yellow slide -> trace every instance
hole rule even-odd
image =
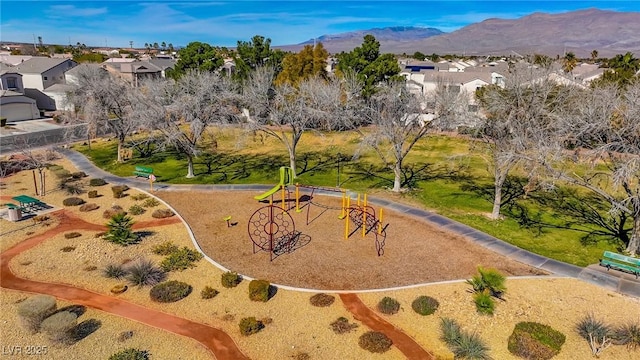
[[[271,189],[264,193],[256,196],[255,195],[254,199],[261,201],[271,196],[280,190],[283,186],[292,185],[293,183],[293,173],[291,167],[280,167],[280,180],[278,184]]]

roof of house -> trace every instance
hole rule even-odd
[[[74,86],[72,85],[56,83],[44,89],[43,93],[65,93],[74,89]]]
[[[488,84],[492,83],[491,73],[485,72],[424,72],[424,82],[435,82],[442,81],[449,84],[466,84],[475,80],[480,80]]]
[[[24,94],[10,90],[0,90],[0,97],[18,96],[24,96]]]
[[[0,75],[10,73],[22,76],[22,75],[17,72],[14,66],[8,65],[9,64],[0,63]]]
[[[91,67],[100,68],[102,68],[99,64],[85,63],[76,66],[72,68],[65,72],[65,75],[70,75],[74,76],[75,75],[83,69]]]
[[[65,62],[71,61],[67,59],[57,59],[45,57],[33,57],[25,61],[16,66],[16,69],[21,73],[40,74]]]
[[[177,61],[173,59],[163,58],[153,58],[147,61],[151,62],[150,63],[164,70],[168,68],[173,68],[177,62]]]

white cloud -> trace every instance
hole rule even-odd
[[[108,10],[106,7],[94,8],[78,8],[73,5],[53,5],[48,8],[48,13],[55,16],[72,16],[83,17],[94,16],[104,14],[108,12]]]

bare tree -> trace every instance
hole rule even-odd
[[[155,83],[154,87],[150,83],[146,85],[146,100],[141,100],[141,106],[146,109],[135,113],[147,120],[142,123],[148,124],[155,123],[155,127],[163,136],[167,143],[186,156],[188,161],[187,178],[194,177],[194,158],[200,154],[199,144],[209,125],[226,123],[234,119],[240,113],[236,104],[237,97],[233,90],[233,86],[229,79],[209,72],[190,71],[175,82]]]
[[[622,90],[612,86],[586,90],[574,104],[577,112],[566,123],[565,134],[577,143],[578,149],[575,153],[574,159],[585,161],[590,165],[586,173],[571,172],[553,167],[556,176],[573,184],[586,188],[610,202],[614,214],[620,212],[628,214],[633,220],[631,235],[626,246],[626,251],[636,255],[640,254],[640,83],[635,83]],[[553,164],[548,163],[547,167],[551,168]]]
[[[295,178],[297,174],[296,161],[296,149],[304,133],[311,130],[327,130],[336,128],[349,117],[353,97],[351,84],[342,81],[336,78],[327,80],[317,77],[308,78],[301,81],[296,87],[286,84],[273,87],[273,71],[266,68],[259,68],[251,73],[243,94],[248,113],[247,127],[251,131],[260,131],[279,140],[287,149],[289,156],[289,163]]]
[[[364,129],[358,128],[363,138],[363,144],[372,147],[384,163],[394,174],[393,192],[400,192],[402,187],[403,169],[404,160],[416,144],[420,140],[433,130],[455,127],[455,122],[462,118],[467,105],[468,98],[466,94],[440,83],[435,90],[422,97],[410,93],[403,82],[382,85],[377,93],[369,99],[365,108],[364,115],[372,127]]]
[[[484,117],[480,124],[478,133],[483,142],[488,157],[487,161],[493,174],[494,182],[494,197],[491,218],[497,220],[500,216],[500,209],[503,204],[502,193],[503,186],[512,169],[526,161],[530,170],[535,168],[535,163],[531,161],[538,157],[534,152],[550,149],[551,143],[557,143],[555,130],[558,125],[574,88],[567,86],[563,86],[552,80],[549,70],[523,64],[512,67],[503,88],[493,84],[482,89],[477,94],[484,111]]]
[[[138,90],[132,87],[123,80],[112,76],[101,68],[88,66],[77,70],[77,80],[74,91],[69,94],[69,99],[81,113],[81,117],[87,122],[89,131],[103,126],[107,127],[109,132],[118,140],[118,150],[117,161],[122,163],[122,149],[128,136],[140,128],[131,116],[133,99]]]
[[[35,189],[35,193],[41,196],[46,195],[45,176],[45,171],[49,163],[54,160],[60,158],[60,155],[52,149],[42,147],[42,144],[47,142],[39,135],[26,134],[21,136],[13,137],[13,148],[16,153],[10,157],[10,161],[4,161],[0,163],[0,177],[5,177],[16,171],[27,170],[32,170],[37,171],[39,183],[38,185],[34,174]]]

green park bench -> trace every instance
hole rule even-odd
[[[141,166],[136,166],[135,169],[136,170],[132,173],[137,177],[143,177],[148,179],[150,177],[149,176],[153,174],[153,169],[149,167]]]
[[[612,269],[629,272],[635,275],[636,278],[638,278],[640,274],[640,258],[635,258],[623,255],[608,251],[605,251],[603,255],[602,259],[600,259],[600,265],[606,267],[607,270]]]

